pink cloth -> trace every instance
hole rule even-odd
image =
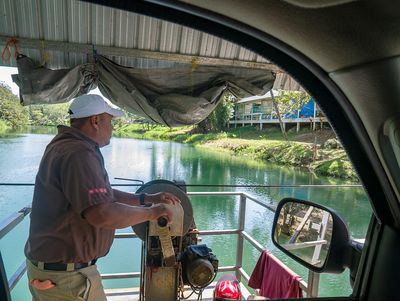
[[[302,290],[300,286],[301,277],[291,271],[277,258],[268,251],[263,251],[254,269],[249,281],[248,285],[255,289],[260,289],[260,295],[270,298],[302,298],[303,296]]]

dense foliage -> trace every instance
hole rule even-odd
[[[278,95],[275,99],[281,114],[292,114],[298,110],[301,110],[309,101],[311,97],[309,94],[303,91],[288,91],[280,90]]]
[[[49,104],[22,106],[17,96],[12,93],[10,87],[0,82],[0,131],[5,131],[5,128],[16,128],[28,125],[43,126],[53,126],[61,124],[69,124],[68,111],[69,103],[57,104]],[[144,122],[143,118],[134,115],[126,112],[125,117],[119,118],[114,121],[115,125],[118,126],[134,122]]]
[[[68,111],[69,103],[64,103],[62,104],[32,105],[28,107],[28,110],[30,122],[31,125],[49,125],[68,124],[69,121],[68,116]]]
[[[40,105],[22,106],[17,96],[12,93],[10,87],[0,82],[0,120],[9,127],[16,128],[28,125],[51,125],[64,124],[68,121],[67,116],[68,108],[68,104],[44,105]]]
[[[0,82],[0,119],[3,123],[4,128],[4,124],[8,127],[16,128],[25,125],[29,123],[29,117],[26,109],[19,104],[19,100],[17,96],[12,93],[10,87]]]

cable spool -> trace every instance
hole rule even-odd
[[[185,192],[175,183],[171,181],[165,180],[153,180],[141,186],[135,193],[144,193],[153,194],[161,192],[166,192],[170,193],[174,195],[180,199],[180,204],[182,207],[184,212],[183,227],[183,234],[186,234],[189,230],[194,224],[193,215],[193,209],[189,198]],[[147,228],[147,223],[143,223],[132,226],[133,229],[140,239],[145,240]]]

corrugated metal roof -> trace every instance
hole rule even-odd
[[[277,71],[277,78],[274,85],[274,89],[297,90],[303,90],[293,79],[263,57],[245,48],[215,36],[187,27],[151,17],[76,0],[0,0],[0,47],[2,54],[0,66],[16,66],[14,55],[16,49],[27,56],[52,69],[69,68],[84,63],[93,61],[93,49],[117,63],[124,66],[140,68],[165,68],[175,66],[182,63],[189,63],[267,69]],[[16,38],[17,46],[13,46],[12,42],[6,46],[11,38]]]
[[[266,94],[259,96],[252,96],[244,98],[243,98],[235,103],[239,104],[242,103],[247,103],[261,100],[272,99],[271,90],[266,93]],[[276,97],[279,95],[279,91],[274,89],[272,91],[274,97]]]
[[[266,59],[244,48],[230,42],[206,33],[169,22],[150,17],[75,0],[0,0],[0,44],[3,51],[8,38],[13,37],[17,38],[21,53],[43,63],[48,67],[53,68],[69,67],[90,61],[92,56],[79,51],[63,50],[65,43],[76,43],[84,45],[93,45],[96,49],[102,46],[107,46],[112,48],[137,49],[163,54],[178,54],[196,57],[206,57],[258,63],[269,63]],[[166,60],[125,55],[109,57],[121,65],[150,68],[157,67],[166,67],[176,63],[172,60]],[[14,57],[7,60],[8,53],[6,52],[0,64],[4,66],[16,66]],[[10,47],[13,55],[15,49]],[[54,41],[60,47],[55,47]]]

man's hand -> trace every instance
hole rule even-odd
[[[44,280],[42,281],[37,279],[33,279],[28,283],[31,283],[29,284],[39,290],[46,290],[55,287],[55,284],[50,280]]]
[[[171,209],[172,204],[166,204],[158,203],[160,204],[155,204],[152,206],[148,208],[153,211],[154,215],[152,219],[150,220],[155,221],[159,220],[158,219],[158,218],[163,217],[167,219],[169,225],[170,224],[173,222],[173,212]]]
[[[181,202],[180,201],[175,195],[167,192],[158,192],[160,193],[152,194],[146,194],[145,199],[144,198],[145,203],[162,204],[170,204],[174,205]]]
[[[146,194],[144,200],[145,204],[154,204],[150,207],[142,207],[138,206],[138,194],[135,194],[136,198],[132,198],[132,194],[115,190],[114,189],[117,200],[116,202],[105,202],[88,207],[82,214],[87,221],[92,225],[96,227],[110,229],[119,229],[145,222],[150,220],[154,221],[163,216],[167,217],[169,223],[172,223],[174,213],[170,206],[174,206],[181,202],[177,197],[170,193],[164,192],[153,194]]]

